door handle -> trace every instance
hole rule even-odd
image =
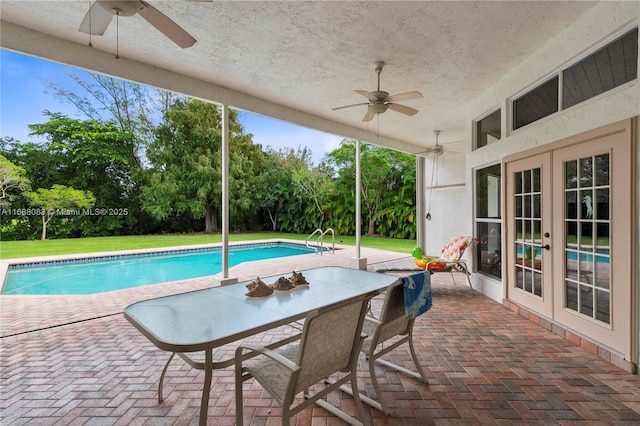
[[[546,250],[550,250],[550,246],[551,245],[547,244],[542,247]]]

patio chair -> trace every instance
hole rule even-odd
[[[350,380],[353,389],[357,389],[356,373],[358,357],[364,337],[361,333],[368,302],[377,292],[342,302],[315,311],[306,316],[300,341],[277,351],[258,346],[245,344],[237,347],[235,360],[236,394],[236,421],[238,425],[243,425],[243,402],[242,383],[253,376],[282,408],[282,424],[288,426],[290,417],[315,403],[346,422],[353,425],[363,424],[321,398]],[[341,371],[340,379],[314,394],[309,393],[308,388],[317,383],[321,383],[331,375]],[[358,419],[362,420],[365,412],[356,390],[354,399]],[[260,359],[243,366],[243,359],[254,354],[266,355]],[[303,391],[305,400],[297,405],[293,406],[297,395]],[[244,351],[254,351],[247,355]]]
[[[416,258],[415,262],[418,267],[428,270],[433,273],[445,272],[449,272],[455,285],[454,272],[464,273],[472,293],[475,293],[470,280],[470,274],[466,262],[461,259],[468,247],[474,243],[478,243],[477,239],[470,236],[457,236],[450,239],[442,249],[440,255],[436,256],[423,256],[420,249],[416,248],[412,254]]]
[[[381,389],[375,374],[375,362],[418,380],[422,383],[427,383],[427,378],[417,358],[413,342],[413,329],[415,318],[431,308],[431,299],[430,272],[426,271],[400,278],[386,290],[382,308],[378,317],[366,316],[363,331],[367,336],[364,341],[361,350],[367,356],[369,372],[375,392],[379,402],[361,393],[359,399],[389,416],[389,408],[382,395]],[[417,372],[380,358],[404,343],[408,343],[412,359],[416,367]],[[340,389],[352,395],[354,390],[342,385]]]

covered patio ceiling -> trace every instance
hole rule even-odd
[[[4,48],[167,89],[323,131],[404,151],[417,153],[434,144],[433,130],[442,129],[440,144],[464,141],[468,104],[507,72],[564,29],[598,2],[579,2],[517,1],[509,2],[393,1],[177,1],[149,0],[150,4],[172,19],[198,40],[193,47],[181,49],[139,16],[119,18],[118,42],[120,59],[115,59],[117,26],[115,18],[103,36],[93,36],[89,47],[89,36],[77,30],[92,2],[88,0],[62,1],[1,1],[1,43]],[[333,107],[367,101],[354,89],[377,90],[373,62],[386,61],[381,77],[381,89],[392,94],[418,90],[425,98],[398,102],[419,110],[415,116],[409,117],[390,110],[367,123],[361,122],[367,106],[332,111]]]

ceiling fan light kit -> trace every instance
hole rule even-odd
[[[144,8],[143,4],[139,1],[112,1],[102,0],[95,3],[106,11],[123,16],[132,16],[136,14],[140,10]]]
[[[423,96],[420,92],[416,91],[401,93],[393,96],[389,96],[389,92],[380,89],[380,78],[385,62],[377,60],[374,64],[377,77],[377,90],[373,91],[359,90],[355,90],[355,92],[367,98],[368,102],[353,104],[332,108],[333,111],[358,106],[367,106],[367,111],[361,121],[366,122],[370,121],[377,115],[385,113],[389,109],[403,114],[409,116],[414,116],[419,110],[403,105],[397,104],[396,101],[401,101],[422,98]]]

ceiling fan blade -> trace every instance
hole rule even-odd
[[[376,101],[379,99],[373,93],[363,90],[355,90],[355,92],[367,98],[372,101]]]
[[[414,99],[423,98],[423,96],[420,92],[416,91],[410,91],[412,92],[407,92],[394,95],[388,97],[387,100],[394,102],[408,100]]]
[[[196,39],[194,38],[176,23],[158,10],[142,0],[141,3],[144,7],[140,10],[138,12],[144,19],[179,46],[184,49],[193,45],[196,43]]]
[[[410,107],[393,103],[389,103],[391,104],[388,104],[389,109],[391,109],[397,112],[410,116],[412,116],[418,113],[418,110]]]
[[[362,120],[362,122],[366,122],[370,121],[375,117],[376,113],[369,109],[367,109],[367,113],[364,116]]]
[[[364,103],[360,103],[347,105],[338,107],[332,108],[333,111],[343,109],[357,106],[368,105],[368,103],[366,102]]]
[[[86,14],[78,30],[87,34],[102,36],[105,33],[114,15],[111,11],[107,10],[98,4],[98,2],[94,2]]]

